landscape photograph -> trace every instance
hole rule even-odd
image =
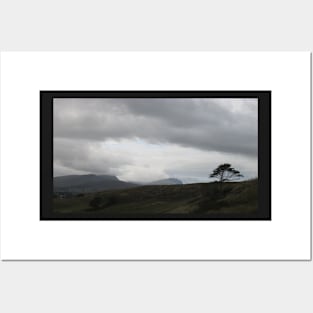
[[[225,220],[230,216],[241,216],[253,214],[258,211],[258,98],[120,98],[53,98],[53,212],[62,216],[77,214],[83,218],[120,219],[209,219],[214,216]]]

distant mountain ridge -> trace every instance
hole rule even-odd
[[[70,175],[54,177],[53,182],[54,188],[54,192],[64,192],[79,193],[94,192],[108,190],[125,189],[135,187],[142,185],[168,185],[183,184],[180,180],[174,178],[170,178],[161,180],[154,181],[147,183],[143,184],[139,183],[127,182],[119,180],[116,176],[110,175],[101,175],[88,174],[84,175]]]
[[[178,179],[174,178],[167,178],[169,179],[165,179],[153,181],[145,184],[143,185],[180,185],[184,183]]]
[[[71,175],[55,177],[53,181],[54,187],[54,192],[69,192],[78,193],[93,192],[105,190],[121,189],[134,187],[138,186],[138,184],[121,181],[115,176],[109,175],[98,175],[89,174],[85,175]]]

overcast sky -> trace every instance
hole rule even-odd
[[[230,163],[247,178],[257,177],[257,99],[214,99],[54,99],[54,176],[74,174],[107,174],[114,175],[123,181],[146,182],[171,177],[180,179],[184,182],[204,182],[209,181],[208,176],[220,163]]]

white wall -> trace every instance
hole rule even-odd
[[[313,284],[313,262],[262,262],[150,263],[136,262],[129,263],[77,262],[0,262],[0,311],[5,312],[189,312],[251,312],[312,312],[313,306],[311,295]],[[42,1],[16,1],[2,0],[0,8],[0,50],[313,50],[313,39],[312,1],[283,2],[263,1],[218,1],[214,4],[207,1],[157,1],[153,4],[143,1],[89,1],[85,5],[80,1],[52,1],[48,4]]]

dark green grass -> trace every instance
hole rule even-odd
[[[122,190],[106,191],[86,194],[80,197],[76,196],[65,199],[54,199],[54,211],[58,213],[79,213],[92,214],[95,212],[109,216],[110,214],[115,215],[132,214],[136,215],[145,214],[186,214],[190,213],[194,214],[239,213],[248,213],[256,211],[257,207],[257,179],[248,181],[225,183],[221,184],[217,183],[208,183],[177,185],[143,186]],[[94,198],[98,198],[95,206],[91,205],[91,202]]]

